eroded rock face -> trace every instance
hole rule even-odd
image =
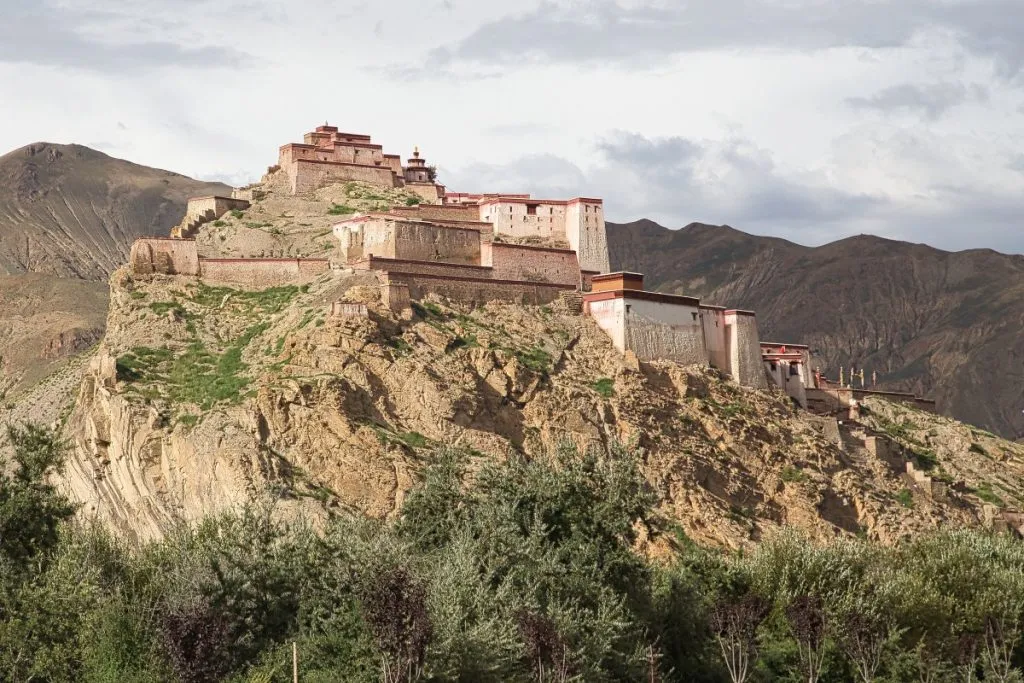
[[[494,303],[477,310],[458,310],[440,301],[426,302],[412,321],[398,319],[380,306],[366,282],[329,272],[306,291],[296,290],[264,311],[257,295],[205,290],[172,277],[139,283],[115,277],[107,338],[85,376],[68,428],[75,447],[65,482],[84,510],[134,538],[155,538],[181,519],[194,520],[279,490],[282,513],[321,517],[335,507],[382,518],[395,515],[426,464],[445,444],[467,449],[478,463],[520,451],[539,458],[565,442],[605,450],[623,444],[634,450],[666,516],[699,542],[735,547],[754,542],[776,526],[796,526],[818,537],[854,532],[887,541],[939,524],[978,524],[977,501],[955,493],[948,502],[915,497],[913,508],[896,502],[907,483],[896,467],[853,441],[842,451],[834,435],[779,394],[742,388],[709,369],[664,363],[641,363],[617,353],[606,336],[588,319],[551,310]],[[176,400],[181,379],[165,366],[118,373],[117,359],[151,348],[178,358],[199,346],[212,355],[223,353],[244,337],[242,385],[235,400],[219,400],[208,410]],[[338,298],[368,305],[368,317],[331,317],[327,312]]]

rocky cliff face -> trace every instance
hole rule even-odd
[[[953,491],[948,501],[917,494],[909,506],[902,503],[909,485],[896,467],[865,450],[853,436],[841,450],[833,426],[798,411],[782,395],[741,388],[709,370],[623,358],[589,319],[561,310],[497,304],[466,311],[439,301],[424,301],[411,320],[399,319],[381,307],[367,276],[334,270],[308,287],[249,292],[212,288],[181,277],[134,281],[121,271],[113,278],[107,335],[88,370],[67,425],[75,449],[65,484],[85,510],[137,539],[153,538],[174,524],[277,491],[287,513],[318,517],[343,508],[379,517],[394,515],[424,466],[441,447],[461,447],[477,459],[506,457],[517,451],[539,458],[565,441],[604,450],[621,443],[634,450],[659,497],[665,518],[699,541],[733,547],[755,541],[769,528],[792,524],[820,537],[848,531],[886,540],[942,524],[979,524],[983,501],[971,490]],[[330,317],[327,305],[337,299],[367,303],[367,317]],[[1017,448],[995,439],[986,447],[1016,461]]]
[[[649,221],[607,226],[613,268],[644,271],[648,286],[664,291],[698,296],[708,302],[756,310],[762,339],[807,343],[823,368],[835,379],[840,366],[865,368],[869,377],[876,370],[882,388],[914,391],[935,398],[944,413],[1016,439],[1024,434],[1024,387],[1020,380],[1020,359],[1024,351],[1024,257],[980,250],[951,253],[928,247],[863,235],[815,248],[803,247],[780,239],[752,236],[730,228],[695,224],[674,232]]]

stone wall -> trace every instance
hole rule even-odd
[[[353,268],[361,269],[383,271],[391,273],[422,274],[449,277],[467,277],[477,279],[493,279],[493,269],[489,267],[467,264],[455,264],[431,261],[396,259],[374,256],[369,256],[352,264]]]
[[[737,383],[745,386],[764,389],[768,386],[763,367],[756,319],[753,313],[748,311],[729,310],[724,314],[727,328],[727,347],[730,364],[729,371]]]
[[[691,303],[617,296],[602,298],[593,298],[585,302],[585,310],[611,338],[616,349],[622,352],[631,351],[641,360],[670,360],[684,364],[707,364],[707,358],[702,327],[696,300]]]
[[[595,301],[584,301],[584,313],[592,317],[600,328],[611,337],[614,347],[620,352],[624,353],[627,349],[625,339],[625,301],[621,298],[613,298]]]
[[[293,194],[309,192],[329,183],[351,181],[362,181],[387,187],[396,187],[394,172],[388,166],[366,166],[347,163],[318,161],[300,159],[292,163],[282,166],[288,174]]]
[[[191,238],[196,234],[201,226],[219,218],[231,210],[244,210],[249,208],[250,204],[248,200],[234,197],[208,196],[189,199],[185,216],[179,224],[172,229],[171,236],[177,238]]]
[[[725,372],[729,372],[730,362],[726,350],[726,334],[725,309],[721,307],[707,306],[699,306],[699,314],[701,319],[708,361],[711,366]]]
[[[707,364],[707,360],[702,327],[697,305],[682,305],[627,297],[621,300],[625,302],[625,348],[634,352],[640,360],[667,359],[683,364]]]
[[[203,258],[199,260],[201,278],[206,282],[255,289],[264,289],[269,287],[302,284],[308,282],[320,274],[328,270],[329,264],[326,259],[229,259]]]
[[[481,231],[471,228],[455,228],[422,222],[372,217],[341,223],[334,227],[334,232],[340,242],[341,251],[347,262],[353,262],[373,256],[395,259],[481,265]]]
[[[489,245],[490,259],[490,264],[494,268],[493,277],[498,279],[556,283],[578,287],[580,283],[580,270],[575,251],[530,246],[495,243]]]
[[[481,265],[480,232],[474,229],[444,227],[419,222],[395,221],[395,249],[394,258],[401,259],[448,262]]]
[[[850,389],[853,397],[859,401],[869,398],[874,397],[882,398],[897,403],[902,403],[920,410],[933,413],[938,413],[935,400],[922,399],[910,393],[900,392],[893,392],[862,389]]]
[[[408,286],[408,295],[410,299],[421,299],[428,294],[433,293],[452,300],[478,306],[494,300],[524,304],[539,305],[551,303],[557,299],[560,292],[571,289],[562,285],[495,280],[487,278],[454,277],[424,274],[386,273],[383,278],[386,284],[404,284]]]
[[[430,220],[481,221],[481,214],[479,208],[475,206],[443,205],[418,205],[410,207],[393,207],[389,212],[393,214],[415,219]]]
[[[169,238],[143,238],[135,241],[132,246],[129,259],[130,272],[134,275],[164,274],[197,276],[200,270],[198,253],[195,241]]]
[[[414,193],[422,198],[431,205],[439,205],[444,195],[444,187],[430,182],[408,182],[408,179],[404,187],[408,191]]]

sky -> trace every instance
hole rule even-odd
[[[277,147],[326,122],[351,132],[368,133],[389,152],[408,156],[416,144],[451,191],[529,192],[546,199],[581,195],[604,197],[608,219],[623,222],[647,217],[673,229],[700,221],[816,245],[864,232],[949,249],[990,248],[1009,253],[1024,253],[1024,0],[417,0],[358,1],[288,0],[0,0],[0,153],[37,141],[84,144],[138,163],[238,185],[256,180],[277,158]]]

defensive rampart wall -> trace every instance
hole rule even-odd
[[[412,300],[420,299],[431,293],[472,305],[482,305],[490,301],[505,301],[522,304],[540,305],[550,303],[557,299],[560,292],[573,289],[563,285],[496,280],[488,278],[454,277],[443,275],[392,273],[386,273],[382,276],[385,284],[399,284],[408,286],[408,295]]]
[[[212,284],[221,284],[256,289],[305,283],[329,269],[329,262],[325,259],[211,259],[201,258],[199,262],[201,279]]]

